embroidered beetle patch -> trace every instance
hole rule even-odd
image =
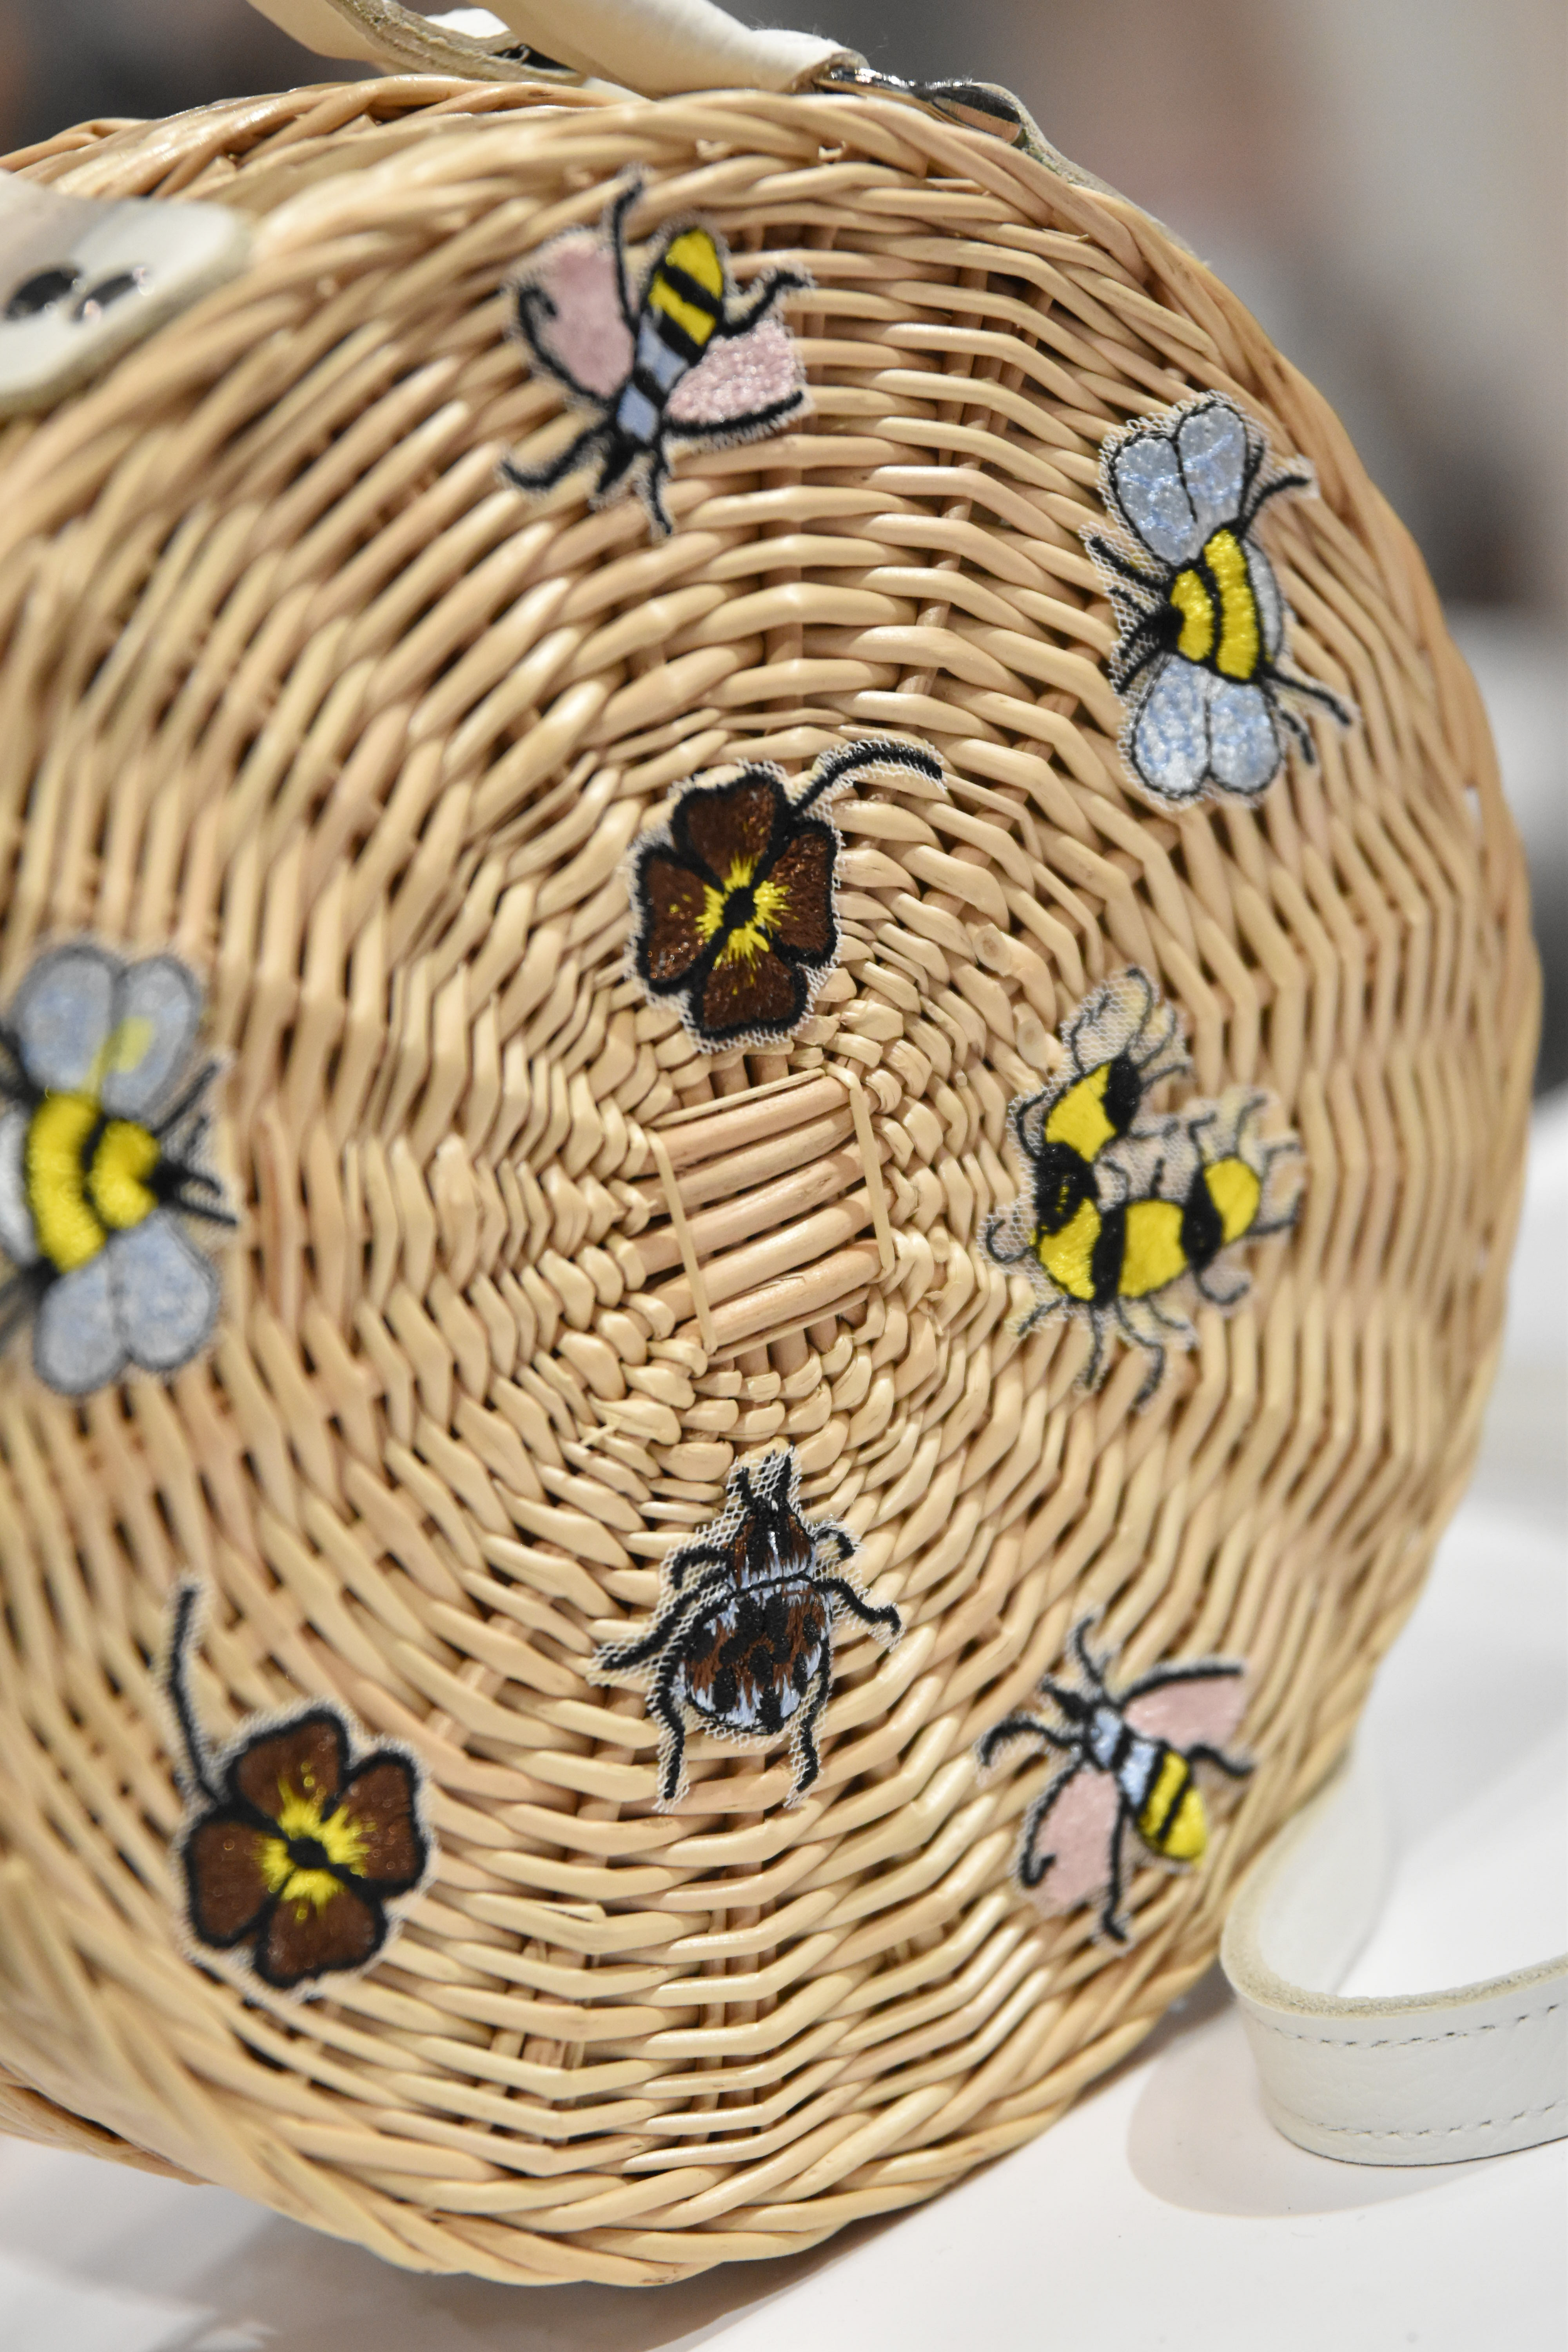
[[[169,1703],[180,1734],[186,1811],[174,1848],[184,1893],[184,1924],[195,1952],[227,1955],[275,1990],[300,1991],[325,1976],[363,1970],[381,1955],[429,1872],[434,1846],[424,1816],[423,1775],[413,1754],[396,1743],[369,1747],[341,1706],[325,1699],[247,1722],[218,1755],[209,1754],[196,1720],[188,1687],[187,1659],[200,1602],[200,1587],[188,1580],[176,1589],[166,1680]]]
[[[1170,1347],[1190,1348],[1197,1335],[1182,1302],[1194,1296],[1225,1310],[1238,1305],[1251,1286],[1231,1255],[1241,1244],[1287,1231],[1295,1221],[1296,1198],[1286,1171],[1300,1168],[1300,1144],[1291,1135],[1263,1139],[1258,1129],[1271,1099],[1257,1090],[1234,1088],[1216,1101],[1194,1100],[1168,1116],[1143,1116],[1152,1086],[1186,1067],[1174,1015],[1146,974],[1131,968],[1101,984],[1063,1027],[1068,1068],[1059,1079],[1009,1106],[1006,1135],[1021,1180],[1017,1202],[989,1218],[981,1239],[994,1263],[1026,1274],[1038,1299],[1016,1327],[1025,1335],[1055,1312],[1077,1315],[1090,1324],[1094,1345],[1083,1381],[1093,1388],[1105,1370],[1106,1341],[1114,1331],[1148,1351],[1150,1370],[1138,1402],[1147,1403],[1160,1385]]]
[[[202,1013],[202,990],[188,971],[170,955],[128,964],[98,946],[84,944],[53,950],[32,966],[0,1031],[0,1246],[17,1270],[0,1290],[0,1341],[32,1314],[33,1360],[39,1379],[62,1394],[79,1397],[107,1385],[131,1365],[166,1375],[190,1360],[210,1339],[221,1301],[218,1272],[185,1233],[184,1219],[232,1227],[219,1182],[200,1162],[207,1120],[200,1107],[216,1070],[212,1062],[185,1076]]]
[[[832,1688],[834,1623],[847,1618],[865,1625],[884,1648],[893,1647],[904,1630],[899,1610],[872,1604],[848,1571],[858,1549],[848,1529],[832,1521],[805,1519],[799,1507],[800,1465],[792,1447],[731,1471],[723,1514],[667,1559],[660,1603],[651,1626],[643,1636],[601,1646],[589,1675],[597,1683],[631,1678],[647,1688],[649,1708],[660,1727],[658,1807],[668,1808],[685,1792],[688,1731],[703,1731],[746,1745],[766,1745],[788,1735],[795,1772],[785,1807],[797,1806],[818,1776],[816,1727]]]
[[[816,762],[804,789],[792,798],[784,772],[772,764],[751,765],[723,782],[690,783],[678,794],[668,824],[650,829],[633,845],[628,877],[634,917],[630,965],[650,997],[676,1003],[693,1042],[705,1052],[782,1045],[800,1028],[839,952],[836,898],[838,834],[826,814],[830,800],[856,772],[902,768],[940,785],[943,769],[934,754],[891,740],[872,740],[826,753]]]
[[[501,477],[520,491],[541,494],[590,464],[597,467],[592,502],[599,506],[636,487],[656,537],[668,535],[673,527],[662,495],[675,446],[720,446],[764,437],[805,412],[810,400],[798,352],[775,310],[785,295],[807,290],[813,281],[798,268],[762,272],[743,295],[737,289],[723,238],[701,221],[689,220],[665,228],[639,287],[631,284],[624,242],[625,218],[641,193],[642,181],[633,176],[617,190],[600,233],[571,229],[547,243],[511,281],[516,333],[535,367],[552,377],[590,420],[561,453],[536,467],[504,459]]]
[[[1098,1901],[1100,1935],[1124,1944],[1131,1932],[1122,1912],[1131,1832],[1146,1856],[1176,1870],[1197,1867],[1207,1853],[1210,1825],[1195,1768],[1209,1767],[1233,1780],[1251,1773],[1251,1762],[1225,1753],[1248,1703],[1245,1665],[1217,1658],[1160,1665],[1117,1692],[1105,1679],[1110,1658],[1095,1659],[1087,1643],[1092,1617],[1076,1627],[1070,1647],[1079,1677],[1078,1687],[1046,1677],[1038,1690],[1054,1713],[1016,1712],[991,1728],[976,1745],[976,1764],[986,1772],[1008,1746],[1025,1739],[1068,1760],[1026,1812],[1014,1859],[1016,1882],[1047,1915]]]
[[[1285,667],[1282,659],[1288,611],[1269,560],[1252,534],[1265,503],[1284,494],[1315,494],[1315,475],[1308,464],[1273,469],[1262,429],[1226,396],[1213,393],[1107,438],[1101,453],[1100,493],[1125,536],[1123,544],[1090,529],[1082,534],[1105,583],[1121,631],[1110,675],[1129,712],[1120,743],[1128,773],[1159,802],[1184,806],[1212,793],[1253,801],[1276,780],[1292,739],[1309,762],[1317,755],[1298,704],[1316,705],[1347,726],[1354,709],[1336,693]]]

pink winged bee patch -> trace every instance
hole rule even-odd
[[[1131,1933],[1122,1911],[1129,1833],[1150,1858],[1179,1869],[1196,1867],[1207,1852],[1210,1824],[1196,1773],[1205,1767],[1235,1780],[1251,1772],[1250,1761],[1226,1752],[1248,1704],[1247,1671],[1240,1662],[1216,1658],[1162,1664],[1116,1692],[1105,1679],[1110,1658],[1095,1659],[1087,1643],[1092,1618],[1077,1625],[1069,1646],[1080,1678],[1076,1687],[1047,1676],[1038,1688],[1055,1716],[1020,1710],[992,1727],[976,1745],[977,1763],[987,1771],[1005,1747],[1025,1738],[1067,1760],[1026,1811],[1016,1853],[1014,1874],[1044,1912],[1058,1913],[1098,1900],[1100,1935],[1123,1944]]]
[[[672,528],[663,492],[676,444],[721,446],[767,436],[806,410],[810,400],[797,348],[774,310],[784,296],[810,289],[811,278],[799,269],[767,270],[740,292],[723,238],[700,220],[679,221],[663,230],[639,288],[631,286],[624,240],[625,219],[642,191],[635,176],[619,187],[600,231],[572,229],[549,241],[510,280],[516,333],[534,367],[552,377],[589,420],[563,450],[536,467],[503,459],[501,478],[518,490],[541,495],[580,469],[596,467],[592,502],[598,506],[636,488],[657,537]]]

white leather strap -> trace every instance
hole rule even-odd
[[[1336,1992],[1380,1907],[1387,1874],[1388,1841],[1378,1794],[1365,1766],[1352,1763],[1273,1842],[1249,1873],[1231,1909],[1222,1941],[1221,1961],[1240,2005],[1270,2118],[1287,2137],[1310,2151],[1348,2161],[1386,2165],[1441,2163],[1510,2151],[1568,2135],[1568,1955],[1481,1984],[1395,1999],[1342,1998]]]
[[[710,0],[485,0],[486,8],[516,39],[564,66],[650,97],[710,89],[739,87],[780,91],[799,88],[835,62],[860,63],[856,55],[826,37],[787,30],[758,29],[741,24]],[[509,79],[529,72],[527,66],[496,56],[497,39],[475,37],[388,0],[252,0],[252,5],[294,38],[321,56],[368,60],[409,69]]]

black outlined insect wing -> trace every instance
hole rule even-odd
[[[595,468],[592,501],[598,506],[635,488],[658,537],[673,528],[663,493],[676,444],[719,447],[774,433],[809,404],[800,352],[774,311],[778,300],[811,283],[799,268],[765,269],[742,291],[736,286],[727,247],[715,228],[695,218],[667,225],[635,293],[629,278],[623,239],[626,218],[642,190],[635,174],[616,193],[600,233],[572,229],[550,240],[511,281],[516,333],[535,367],[551,375],[590,421],[557,455],[535,466],[503,460],[502,478],[524,492],[542,493],[585,467]]]
[[[1337,693],[1283,667],[1287,608],[1272,567],[1253,530],[1263,504],[1282,493],[1314,491],[1310,467],[1271,467],[1262,428],[1223,394],[1210,394],[1107,437],[1102,452],[1100,485],[1108,509],[1126,535],[1122,545],[1091,530],[1084,533],[1121,627],[1110,677],[1129,708],[1121,744],[1127,771],[1155,800],[1179,807],[1215,793],[1254,800],[1280,774],[1290,741],[1315,759],[1313,741],[1294,703],[1316,704],[1346,724],[1353,714]]]

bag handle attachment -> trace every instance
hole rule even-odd
[[[392,0],[250,0],[258,11],[316,54],[422,72],[491,80],[598,79],[650,98],[713,89],[866,91],[901,100],[1003,141],[1070,182],[1114,194],[1053,149],[1020,100],[999,85],[965,79],[914,83],[871,69],[859,55],[825,37],[743,26],[711,0],[488,0],[488,5],[426,17]],[[475,30],[488,19],[500,30]]]
[[[1386,1998],[1346,1998],[1336,1991],[1378,1912],[1387,1874],[1388,1841],[1379,1793],[1365,1763],[1358,1759],[1272,1841],[1250,1871],[1228,1913],[1221,1947],[1221,1963],[1239,2002],[1270,2119],[1285,2137],[1312,2152],[1350,2162],[1400,2166],[1458,2161],[1517,2150],[1568,2136],[1568,1956],[1456,1990]]]
[[[577,75],[603,79],[649,98],[737,86],[781,93],[808,86],[832,68],[863,68],[858,54],[824,37],[744,26],[709,0],[486,0],[485,10],[459,9],[447,17],[426,17],[394,0],[252,0],[252,5],[287,34],[318,54],[427,73],[459,74],[468,79],[537,80],[552,61]],[[481,13],[499,20],[505,31],[474,34],[465,22]]]

